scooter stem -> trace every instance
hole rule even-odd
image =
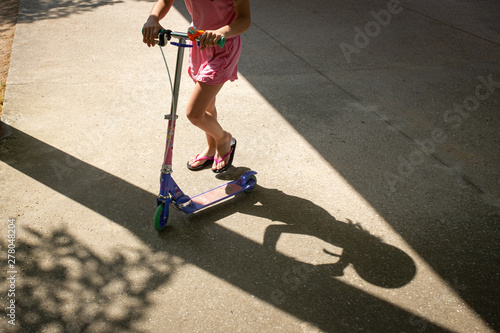
[[[168,120],[167,137],[167,141],[162,172],[166,172],[170,173],[172,170],[172,162],[173,146],[175,129],[175,125],[177,117],[177,106],[179,94],[184,52],[184,47],[178,47],[177,59],[176,64],[174,83],[173,87],[171,107],[170,115],[165,116]],[[185,44],[185,39],[180,37],[179,42],[181,44]]]

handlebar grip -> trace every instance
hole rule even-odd
[[[188,29],[187,34],[189,38],[192,42],[197,41],[198,43],[197,45],[199,45],[199,40],[200,36],[206,32],[202,30],[198,30],[195,26],[190,26]],[[216,43],[222,48],[223,48],[225,44],[225,37],[221,37],[221,39]]]
[[[217,42],[217,46],[218,44],[220,48],[223,48],[225,44],[226,39],[224,38],[226,37],[221,37],[221,39]],[[197,40],[197,45],[199,45],[199,40]]]
[[[217,44],[222,48],[224,47],[226,39],[224,38],[226,37],[222,37],[218,42]]]

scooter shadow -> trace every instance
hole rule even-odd
[[[265,249],[276,251],[279,238],[285,234],[305,235],[317,238],[337,248],[342,248],[342,252],[338,254],[325,249],[317,255],[327,254],[339,259],[333,264],[311,265],[310,270],[320,275],[337,276],[342,276],[346,267],[352,265],[358,275],[366,281],[374,285],[385,288],[398,288],[410,283],[416,273],[416,265],[410,256],[400,249],[392,245],[386,243],[378,237],[363,229],[360,224],[349,220],[345,222],[339,221],[324,209],[307,199],[287,194],[277,189],[265,188],[257,183],[252,193],[242,198],[223,203],[194,215],[190,219],[190,223],[206,225],[208,223],[214,223],[237,212],[243,214],[254,216],[273,221],[265,230],[262,243]],[[243,173],[251,169],[244,167],[230,167],[226,173],[215,176],[219,179],[227,181],[236,179]]]

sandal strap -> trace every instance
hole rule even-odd
[[[229,152],[220,159],[215,159],[216,164],[220,163],[226,159],[233,151],[233,148],[231,148]]]
[[[194,159],[193,162],[193,163],[197,162],[201,160],[214,160],[214,157],[199,157],[200,154],[197,154]]]

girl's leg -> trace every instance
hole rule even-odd
[[[189,160],[189,165],[192,167],[197,167],[205,163],[206,160],[202,158],[214,158],[216,151],[216,142],[214,138],[209,135],[210,134],[205,133],[207,142],[207,146],[203,152]],[[209,106],[206,111],[206,113],[210,114],[213,118],[217,119],[217,111],[215,105],[215,97]],[[195,160],[197,156],[198,160]]]
[[[215,105],[215,98],[223,85],[209,85],[199,82],[197,82],[188,101],[187,108],[187,117],[193,124],[205,132],[209,146],[215,144],[215,155],[216,159],[219,159],[230,151],[231,139],[231,135],[227,132],[223,130],[217,120]],[[228,162],[229,158],[228,156],[226,159],[217,165],[214,165],[214,168],[220,169]],[[212,153],[211,151],[207,151],[207,153]]]

